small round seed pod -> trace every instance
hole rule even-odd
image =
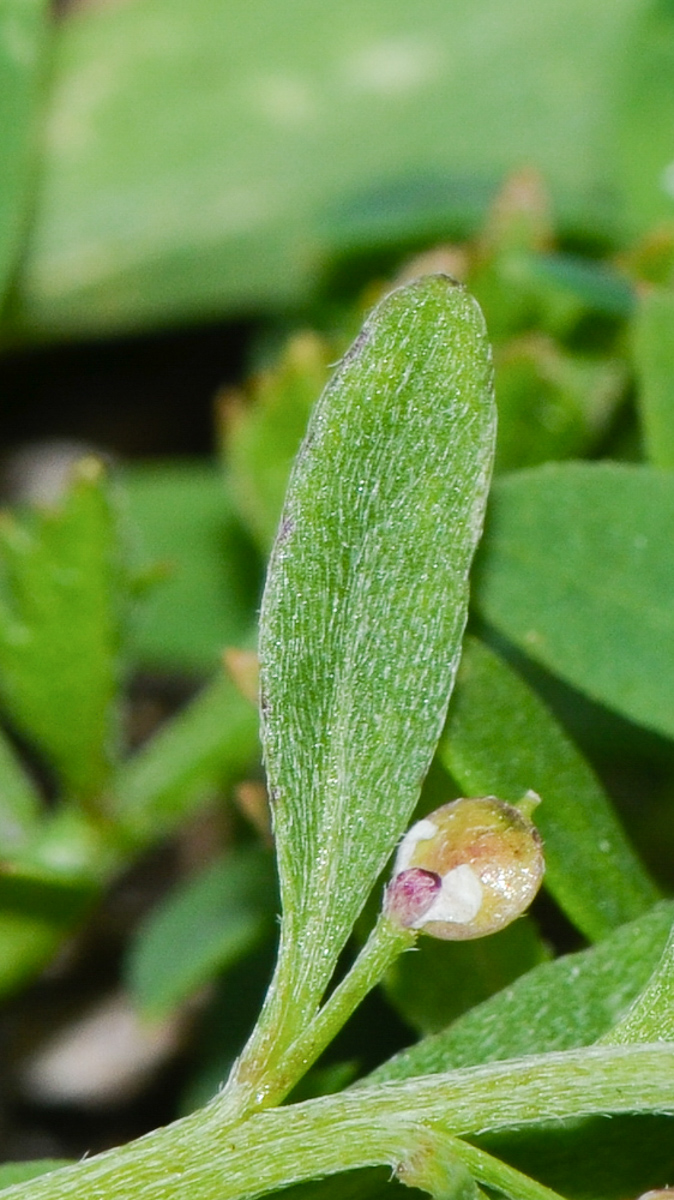
[[[391,882],[386,892],[385,907],[390,919],[403,927],[420,930],[433,936],[449,940],[466,940],[481,937],[502,929],[525,911],[538,891],[544,872],[544,863],[540,835],[528,816],[539,799],[529,792],[518,808],[492,797],[459,799],[443,806],[411,827],[399,846]]]

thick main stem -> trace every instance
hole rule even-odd
[[[592,1048],[550,1054],[360,1089],[286,1108],[259,1113],[235,1128],[222,1128],[219,1100],[202,1111],[127,1146],[4,1191],[1,1200],[114,1200],[140,1195],[146,1200],[248,1200],[300,1181],[367,1165],[390,1164],[395,1168],[429,1147],[429,1137],[452,1138],[477,1131],[601,1113],[674,1111],[674,1046],[662,1045]],[[460,1156],[479,1179],[499,1187],[496,1161],[462,1150]],[[539,1186],[520,1193],[527,1200],[542,1200],[546,1193]]]

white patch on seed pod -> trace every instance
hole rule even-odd
[[[436,825],[430,820],[423,818],[417,822],[407,831],[400,844],[398,849],[393,872],[394,877],[408,868],[417,846],[419,842],[429,840],[437,834],[438,830]]]
[[[442,879],[442,887],[430,906],[415,924],[414,928],[421,928],[429,922],[444,922],[460,924],[469,924],[475,918],[481,907],[483,899],[483,889],[479,878],[468,864],[463,864],[448,872]]]

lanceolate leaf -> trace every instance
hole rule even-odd
[[[674,524],[674,474],[647,467],[605,462],[552,464],[503,478],[495,486],[476,593],[477,602],[484,616],[526,653],[581,690],[629,718],[670,737],[674,736],[674,617],[674,556],[671,549]]]
[[[439,748],[440,759],[466,794],[494,794],[513,804],[532,788],[543,801],[536,814],[536,823],[544,839],[546,859],[546,885],[572,921],[590,940],[605,936],[611,929],[642,914],[658,897],[658,892],[629,844],[597,777],[536,694],[503,659],[472,637],[466,641],[455,693]]]
[[[464,290],[443,276],[430,276],[390,294],[373,313],[317,405],[292,477],[263,600],[260,643],[263,736],[275,824],[284,915],[280,977],[285,979],[287,1019],[296,1029],[315,1009],[357,915],[411,813],[441,729],[457,665],[466,615],[468,570],[480,532],[493,452],[494,430],[490,356],[480,309]]]

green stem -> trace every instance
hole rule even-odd
[[[281,1033],[289,1027],[283,1013],[292,1008],[292,992],[285,986],[281,972],[277,969],[258,1023],[221,1096],[221,1102],[230,1119],[240,1119],[254,1112],[280,1103],[330,1043],[364,998],[379,982],[400,953],[413,947],[417,936],[414,931],[395,925],[382,913],[363,948],[349,971],[319,1011],[285,1048]],[[289,998],[290,1003],[284,1003],[284,997]]]
[[[331,1042],[365,997],[379,982],[401,953],[414,947],[417,932],[394,924],[382,913],[363,948],[346,976],[335,989],[308,1027],[288,1049],[263,1085],[260,1107],[271,1107],[281,1102]]]
[[[446,1138],[469,1136],[477,1131],[602,1113],[635,1112],[670,1112],[674,1110],[674,1045],[593,1047],[453,1071],[448,1073],[357,1089],[294,1106],[258,1113],[237,1127],[222,1128],[221,1102],[217,1099],[205,1109],[129,1145],[3,1191],[1,1200],[117,1200],[121,1197],[142,1196],[144,1200],[247,1200],[298,1182],[360,1167],[389,1164],[395,1171],[429,1149],[429,1135]],[[552,1200],[552,1196],[531,1182],[528,1193],[508,1170],[476,1148],[454,1145],[457,1156],[484,1182],[512,1193],[520,1200]]]

